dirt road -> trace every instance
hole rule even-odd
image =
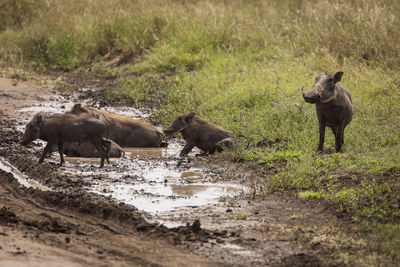
[[[0,266],[195,266],[309,266],[328,265],[335,260],[335,251],[321,242],[312,242],[318,235],[315,231],[315,225],[327,225],[336,218],[329,208],[271,193],[259,195],[252,191],[233,196],[224,196],[222,200],[211,204],[186,207],[173,212],[158,214],[139,211],[135,207],[116,200],[112,195],[107,196],[89,192],[87,188],[96,181],[105,179],[97,169],[97,161],[93,166],[85,165],[74,172],[75,164],[60,168],[53,160],[47,160],[41,165],[36,164],[42,145],[37,142],[27,148],[18,144],[25,121],[34,113],[23,109],[59,98],[52,84],[39,84],[34,81],[14,81],[8,78],[0,78],[0,156],[13,165],[29,178],[49,187],[51,191],[22,187],[10,173],[0,169]],[[221,174],[218,179],[248,187],[264,178],[256,167],[226,162],[214,167],[206,157],[183,163],[185,168],[208,165],[211,177],[215,173]],[[170,229],[155,221],[186,223],[188,224]],[[122,168],[115,164],[105,168],[110,172]],[[73,104],[74,98],[64,97],[63,101]],[[93,174],[82,174],[89,169],[93,170]],[[188,197],[177,198],[178,202]],[[132,161],[125,158],[122,163]],[[107,180],[108,185],[114,180]]]

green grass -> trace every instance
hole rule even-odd
[[[269,173],[264,179],[270,190],[282,190],[313,201],[325,201],[334,205],[338,212],[348,214],[358,226],[358,232],[372,234],[376,240],[373,245],[378,250],[393,256],[399,246],[400,190],[400,71],[400,34],[400,2],[394,0],[340,1],[242,1],[129,1],[75,1],[71,3],[55,0],[48,6],[45,1],[25,1],[25,6],[9,6],[0,13],[0,60],[2,67],[17,67],[43,71],[50,70],[79,72],[82,68],[90,66],[93,73],[107,79],[116,79],[119,87],[107,89],[108,96],[122,99],[137,106],[156,102],[163,104],[156,114],[156,119],[168,124],[176,114],[193,111],[205,119],[247,138],[240,138],[241,149],[225,154],[227,158],[260,164],[279,171]],[[354,103],[354,118],[345,131],[345,143],[342,153],[334,153],[334,139],[330,129],[326,131],[325,153],[316,153],[318,138],[318,125],[314,106],[304,102],[298,89],[303,85],[310,89],[315,76],[326,70],[330,72],[345,71],[341,83],[351,91]],[[105,66],[103,58],[128,54],[127,68],[110,68]],[[270,147],[255,147],[258,141],[282,140]],[[244,150],[249,141],[251,146]]]

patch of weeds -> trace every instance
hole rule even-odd
[[[35,34],[28,34],[22,37],[21,38],[19,45],[22,53],[34,70],[39,71],[43,71],[48,63],[48,52],[50,44],[50,40],[45,34],[41,33],[37,33]]]
[[[359,186],[348,187],[333,193],[328,196],[328,200],[338,205],[338,211],[348,211],[352,212],[354,221],[359,222],[366,220],[378,220],[384,222],[389,222],[395,220],[400,217],[400,212],[398,209],[398,198],[393,194],[391,186],[388,184],[380,184],[373,180],[366,179],[361,182]]]
[[[121,79],[118,81],[120,85],[118,90],[114,90],[110,89],[106,91],[108,96],[112,98],[118,98],[124,101],[130,103],[134,103],[137,107],[147,102],[149,103],[162,98],[165,88],[168,83],[168,81],[149,76],[139,76],[125,79]]]
[[[138,71],[142,73],[151,72],[159,73],[172,74],[184,72],[188,72],[198,70],[202,67],[207,59],[207,56],[201,53],[196,53],[188,52],[184,50],[180,49],[175,49],[168,46],[161,46],[155,49],[155,53],[150,55],[146,61],[138,65]]]
[[[332,199],[339,204],[339,208],[338,206],[339,211],[343,211],[349,208],[354,209],[357,205],[357,204],[359,197],[358,190],[353,188],[345,188],[340,191],[334,194],[333,198]]]
[[[72,37],[67,35],[66,36],[62,35],[64,36],[59,36],[55,38],[56,39],[51,41],[48,50],[48,65],[51,69],[56,70],[67,71],[72,69],[79,65],[79,58],[78,60],[76,45]]]
[[[29,77],[26,73],[14,70],[13,70],[10,77],[13,79],[25,81],[27,81],[27,80],[32,77]]]
[[[318,184],[321,178],[318,171],[314,169],[302,168],[296,171],[292,171],[292,166],[287,166],[287,169],[280,169],[279,172],[272,176],[268,177],[267,181],[270,189],[273,190],[299,190],[303,190],[308,189],[312,187],[316,187]]]
[[[151,93],[153,89],[148,82],[143,79],[139,78],[130,78],[132,79],[122,80],[120,81],[121,89],[120,87],[120,92],[122,96],[130,102],[131,102],[135,103],[137,107],[138,106],[140,102],[147,101],[151,101],[152,97]]]
[[[400,174],[400,164],[396,164],[392,166],[387,168],[387,172],[390,173],[396,174]]]
[[[357,225],[356,230],[360,233],[365,235],[368,234],[373,241],[371,244],[373,248],[377,250],[385,253],[391,256],[391,260],[394,267],[399,261],[400,257],[398,251],[400,251],[400,225],[397,223],[381,223],[377,221],[373,220],[371,221],[362,221]]]
[[[241,212],[239,212],[236,217],[237,220],[247,220],[248,216]]]
[[[43,71],[47,69],[61,71],[68,71],[78,66],[79,62],[77,48],[75,41],[72,36],[64,35],[55,35],[50,37],[48,33],[40,31],[22,33],[16,41],[16,46],[17,44],[23,57],[32,68],[37,71]]]
[[[106,79],[114,79],[118,77],[118,75],[117,71],[112,70],[112,69],[105,66],[102,59],[101,58],[95,61],[92,65],[92,72]]]
[[[328,197],[327,196],[323,191],[316,192],[312,191],[304,191],[299,193],[299,197],[307,200],[311,200],[315,199],[320,200],[324,200]]]
[[[298,159],[300,155],[300,152],[296,151],[292,151],[284,150],[286,151],[266,152],[258,152],[258,151],[246,153],[243,157],[244,162],[256,161],[260,164],[265,164],[269,166],[272,166],[274,162],[286,163],[286,162]]]
[[[258,163],[270,165],[275,162],[279,162],[284,163],[298,159],[301,154],[300,152],[296,151],[291,151],[285,150],[287,151],[278,151],[272,155],[265,155],[259,159]]]

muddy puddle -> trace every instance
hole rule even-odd
[[[145,213],[148,220],[160,222],[167,226],[178,226],[185,222],[168,221],[168,215],[184,209],[192,209],[198,207],[216,205],[221,202],[221,197],[234,196],[243,192],[244,188],[235,184],[220,183],[221,173],[215,170],[197,167],[190,158],[180,158],[179,153],[185,143],[180,138],[171,138],[167,148],[124,148],[125,156],[121,158],[111,158],[111,164],[106,164],[104,168],[98,168],[100,160],[96,158],[87,158],[65,157],[66,164],[57,169],[60,173],[77,177],[87,184],[85,190],[113,198],[120,202],[134,206]],[[41,111],[56,112],[65,112],[78,102],[69,97],[67,98],[60,97],[53,102],[43,103],[39,105],[25,108],[18,111],[30,117],[24,124],[18,127],[20,131],[24,131],[26,122],[36,113]],[[132,118],[146,118],[151,115],[148,110],[140,110],[130,107],[112,108],[106,107],[102,109],[126,115]],[[57,164],[59,160],[58,153],[53,153],[50,158],[44,160]],[[194,149],[189,155],[193,157],[201,151]],[[38,140],[34,142],[41,143],[40,152],[45,144]],[[87,101],[78,101],[83,104],[91,104]]]
[[[217,183],[220,174],[211,171],[193,166],[189,159],[180,159],[179,154],[181,146],[173,143],[167,148],[140,149],[124,148],[127,152],[124,158],[112,159],[111,165],[106,165],[104,169],[92,168],[99,163],[99,159],[70,158],[66,157],[67,165],[61,168],[63,172],[73,175],[77,174],[87,177],[102,177],[93,182],[86,190],[111,197],[121,202],[132,205],[139,209],[152,215],[175,211],[180,208],[191,208],[218,203],[221,196],[232,196],[242,189],[236,185],[227,183]]]
[[[36,181],[28,178],[27,176],[22,173],[16,168],[12,165],[6,160],[2,157],[0,157],[0,170],[5,171],[3,172],[11,173],[16,180],[22,185],[29,188],[30,187],[34,187],[34,188],[46,191],[50,190],[51,189],[47,187],[42,185]]]

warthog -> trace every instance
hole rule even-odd
[[[45,155],[50,152],[53,146],[57,145],[60,156],[60,165],[65,164],[63,153],[63,144],[66,143],[81,142],[89,141],[99,152],[101,156],[100,168],[104,166],[104,159],[108,159],[108,155],[110,147],[110,142],[102,138],[106,135],[107,129],[106,124],[97,119],[91,118],[84,118],[71,114],[46,113],[40,112],[35,115],[27,125],[23,136],[20,142],[21,145],[27,145],[38,138],[44,141],[48,141],[40,158],[38,163],[43,163]]]
[[[144,120],[132,119],[126,116],[112,113],[94,108],[93,107],[83,106],[80,104],[75,104],[68,113],[76,114],[77,115],[91,117],[102,120],[109,127],[109,138],[122,147],[159,147],[166,146],[166,136],[152,124]]]
[[[207,153],[212,154],[216,151],[222,151],[223,148],[228,147],[236,147],[238,144],[235,136],[230,132],[216,125],[209,123],[195,115],[195,113],[191,113],[187,114],[182,114],[176,117],[168,128],[163,132],[168,135],[179,131],[186,142],[186,144],[180,153],[180,156],[186,156],[195,146]]]
[[[71,157],[85,157],[90,158],[101,157],[101,156],[98,150],[89,142],[85,142],[83,143],[66,143],[64,146],[64,154]],[[109,157],[117,158],[121,157],[126,154],[125,153],[123,149],[117,144],[113,141],[111,140],[107,140],[110,141],[110,145]]]
[[[353,114],[352,98],[349,91],[343,86],[336,83],[342,79],[343,72],[338,72],[333,75],[327,75],[325,72],[316,78],[315,82],[310,92],[304,92],[304,87],[302,87],[302,91],[304,100],[309,103],[316,104],[316,108],[319,125],[319,134],[320,134],[318,150],[322,152],[323,148],[325,135],[325,127],[329,125],[335,137],[335,144],[336,152],[339,152],[344,142],[344,128],[351,122]]]

